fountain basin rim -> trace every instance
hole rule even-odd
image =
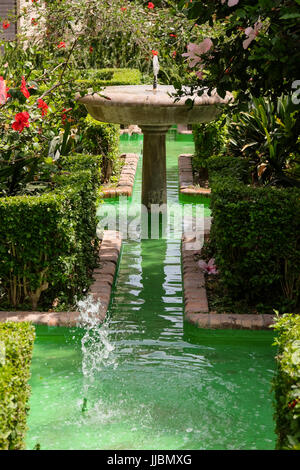
[[[233,101],[233,96],[230,92],[226,92],[225,98],[221,98],[214,89],[210,96],[205,92],[200,97],[196,94],[182,97],[176,102],[174,96],[170,96],[170,94],[176,93],[175,87],[166,85],[159,85],[157,90],[153,90],[150,85],[123,85],[119,86],[110,86],[106,87],[99,93],[88,94],[82,97],[77,93],[76,100],[83,104],[95,107],[104,105],[108,107],[119,106],[125,106],[134,107],[139,106],[164,107],[179,107],[186,106],[187,99],[192,99],[194,102],[193,107],[197,106],[223,105]]]

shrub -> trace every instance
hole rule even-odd
[[[30,369],[33,345],[35,336],[35,328],[28,322],[20,323],[7,322],[0,324],[0,450],[20,450],[25,448],[26,420],[29,409],[28,404],[30,393],[30,386],[27,384],[30,377]]]
[[[95,92],[97,87],[100,88],[107,86],[128,85],[136,85],[141,83],[141,74],[139,70],[135,69],[130,69],[122,68],[118,69],[114,68],[106,68],[104,69],[85,69],[76,71],[77,78],[76,82],[79,84],[83,84],[87,87],[92,87]]]
[[[88,288],[91,282],[91,271],[95,267],[97,250],[96,231],[96,205],[99,165],[99,157],[80,156],[82,158],[66,157],[62,160],[68,170],[72,169],[73,159],[75,169],[84,166],[93,168],[74,172],[66,171],[60,175],[54,177],[54,190],[38,196],[19,196],[0,199],[0,215],[2,223],[0,227],[0,285],[7,301],[12,307],[17,307],[30,300],[33,309],[36,309],[42,295],[47,304],[51,303],[55,297],[62,294],[70,301],[76,295],[80,295],[84,289]]]
[[[300,191],[296,188],[255,187],[245,184],[247,180],[247,171],[243,159],[218,157],[210,160],[208,164],[212,191],[211,205],[213,220],[211,232],[211,239],[216,252],[216,261],[220,271],[221,279],[233,298],[243,298],[255,305],[269,303],[283,309],[287,305],[295,307],[299,304],[300,281]]]
[[[228,144],[228,150],[231,155],[248,158],[254,180],[261,184],[270,184],[285,186],[300,186],[300,182],[296,175],[297,168],[300,164],[300,143],[299,139],[300,123],[300,114],[297,105],[293,103],[291,95],[279,97],[275,104],[268,98],[253,98],[248,104],[246,111],[240,112],[233,117],[228,128],[229,139]]]
[[[227,130],[225,122],[226,118],[224,114],[222,114],[219,119],[208,123],[197,124],[193,125],[193,133],[195,145],[195,154],[193,158],[193,164],[194,170],[198,171],[203,168],[207,168],[207,161],[211,156],[218,155],[224,151],[226,142]]]
[[[289,449],[300,450],[300,315],[286,314],[276,320],[274,327],[278,334],[275,343],[278,347],[277,362],[277,371],[273,383],[273,387],[275,394],[275,414],[274,416],[276,423],[277,442],[276,449]]]
[[[102,155],[101,168],[101,182],[107,181],[113,175],[119,172],[120,167],[119,148],[119,132],[120,126],[116,124],[106,123],[99,122],[88,115],[80,126],[81,140],[79,146],[80,151],[94,155]]]

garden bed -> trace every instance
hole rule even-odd
[[[122,167],[119,180],[115,186],[109,183],[102,188],[100,195],[104,198],[112,198],[122,196],[131,196],[138,162],[139,158],[139,155],[132,153],[126,153],[128,154],[123,154],[119,157],[125,161]]]
[[[182,263],[185,313],[185,319],[189,322],[201,328],[224,329],[267,329],[273,324],[275,315],[273,314],[242,314],[227,312],[218,313],[209,309],[209,305],[207,293],[207,283],[206,276],[199,267],[198,260],[201,255],[201,250],[191,250],[189,245],[195,240],[183,235],[182,242]],[[208,233],[206,233],[206,238],[208,238]]]
[[[207,180],[203,180],[200,184],[204,185],[200,187],[194,180],[194,176],[192,166],[192,154],[183,154],[179,156],[178,162],[180,194],[185,194],[198,196],[199,195],[210,197],[211,190],[210,189]]]
[[[99,265],[94,270],[93,277],[94,281],[90,289],[89,293],[93,296],[93,300],[100,303],[99,316],[99,322],[104,321],[110,301],[112,288],[118,265],[121,248],[121,240],[119,232],[106,230],[104,233],[99,251]],[[54,326],[64,326],[68,327],[77,326],[79,317],[79,311],[64,311],[58,312],[50,311],[46,312],[36,311],[0,311],[0,322],[4,322],[8,321],[19,322],[29,321],[35,324]]]

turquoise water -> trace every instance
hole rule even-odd
[[[32,366],[30,413],[28,423],[27,448],[31,450],[38,442],[42,449],[272,449],[275,445],[272,399],[270,389],[274,366],[273,332],[269,331],[218,331],[197,329],[183,321],[183,309],[180,238],[167,240],[124,240],[121,259],[107,322],[90,345],[90,360],[95,372],[86,378],[82,371],[82,365],[87,359],[80,346],[85,330],[47,327],[38,327]],[[178,202],[178,179],[177,160],[179,153],[193,153],[193,142],[169,140],[167,146],[168,203]],[[141,162],[140,158],[131,204],[140,200],[141,182]],[[122,151],[140,151],[142,143],[140,139],[122,142]],[[83,398],[87,398],[87,410],[82,412]],[[209,215],[208,201],[200,201],[206,204],[205,215]],[[103,341],[104,347],[97,350],[98,340]]]

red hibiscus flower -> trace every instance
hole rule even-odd
[[[4,30],[8,29],[10,27],[10,23],[6,20],[4,21],[3,21],[2,25]]]
[[[124,12],[128,9],[125,7],[121,7],[121,11]]]
[[[48,110],[48,106],[43,100],[39,98],[38,101],[38,108],[41,109],[42,116],[45,116],[47,114]]]
[[[62,41],[56,46],[59,48],[65,48],[66,46],[65,42],[63,41]]]
[[[20,86],[21,91],[26,98],[29,98],[30,96],[30,94],[26,86],[26,82],[24,76],[22,76],[21,87]]]
[[[170,33],[170,35],[168,36],[176,38],[178,36],[176,34]]]
[[[158,55],[158,51],[154,50],[151,51],[151,52],[153,56],[157,56]]]
[[[148,7],[147,5],[148,9],[154,9],[155,6],[152,2],[148,2]]]
[[[12,128],[20,133],[23,131],[24,127],[29,127],[29,121],[28,123],[29,117],[29,113],[27,112],[20,112],[15,115],[15,120],[12,125]]]

